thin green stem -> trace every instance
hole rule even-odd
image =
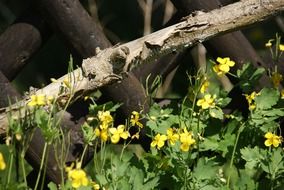
[[[197,143],[197,160],[199,160],[199,156],[200,152],[199,147],[199,134],[201,134],[199,130],[200,130],[200,111],[198,114],[197,129],[197,131],[198,135],[197,133],[198,138],[196,139],[197,141],[196,145]]]
[[[230,74],[228,75],[232,76],[236,78],[240,78],[238,76],[229,72],[226,74]]]
[[[102,174],[104,167],[106,159],[106,143],[104,142],[102,142],[102,146],[100,147],[102,147],[101,152],[102,150],[101,155],[101,159],[102,163],[101,170],[101,174]]]
[[[131,139],[127,144],[125,140],[123,146],[123,147],[121,151],[120,158],[120,162],[122,159],[122,158],[124,151],[126,148],[131,142]]]
[[[8,173],[7,177],[8,175],[7,180],[7,184],[6,182],[7,186],[10,182],[12,170],[14,157],[13,154],[13,152],[10,152],[9,157],[9,168]]]
[[[230,159],[229,171],[227,183],[227,187],[229,188],[230,184],[231,173],[231,169],[233,165],[235,155],[236,149],[239,139],[239,137],[242,131],[245,124],[246,123],[243,123],[238,130],[238,132],[236,138],[236,139],[233,150],[231,160]]]
[[[81,156],[80,163],[82,163],[88,147],[88,145],[87,143],[84,147],[83,152]]]
[[[48,144],[46,142],[44,145],[44,149],[43,150],[41,162],[40,166],[39,171],[36,182],[34,190],[35,189],[39,188],[38,187],[41,175],[41,174],[43,167],[46,153]]]
[[[25,156],[24,152],[21,152],[20,158],[21,162],[22,171],[25,185],[25,187],[27,187],[26,174],[26,172],[24,162],[24,154]]]
[[[44,166],[43,175],[43,179],[41,183],[41,190],[43,190],[44,185],[45,181],[46,170],[48,158],[48,154],[47,154],[44,160],[44,164],[45,162]],[[47,146],[47,152],[49,152],[49,146]]]

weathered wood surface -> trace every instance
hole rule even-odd
[[[270,16],[274,15],[279,12],[284,10],[284,1],[271,0],[269,1],[264,1],[260,4],[258,0],[247,0],[225,6],[207,13],[201,13],[194,16],[188,16],[184,21],[156,32],[144,37],[116,47],[110,48],[100,52],[96,57],[90,58],[83,61],[83,70],[84,68],[84,64],[92,64],[92,68],[100,68],[102,62],[108,63],[112,56],[116,55],[117,52],[126,47],[129,49],[129,53],[126,58],[126,62],[124,70],[128,70],[135,63],[141,64],[157,58],[163,55],[171,52],[180,50],[222,34],[262,21]],[[73,81],[70,81],[74,86],[76,97],[81,96],[89,92],[111,83],[119,81],[118,74],[123,70],[114,73],[112,69],[105,70],[101,69],[102,73],[95,73],[100,76],[91,76],[92,74],[87,70],[84,74],[80,68],[73,72],[74,77]],[[35,93],[57,96],[61,82],[69,75],[65,75],[59,79],[60,82],[51,84],[42,89],[39,90]],[[1,126],[0,133],[4,135],[7,125],[6,110],[2,110],[3,113],[0,116],[0,120]]]
[[[30,58],[37,52],[43,43],[43,31],[47,31],[44,28],[44,21],[38,16],[34,13],[28,13],[19,18],[15,23],[10,26],[1,34],[0,39],[0,69],[5,76],[10,80],[13,80],[25,65]]]

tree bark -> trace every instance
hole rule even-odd
[[[121,80],[119,75],[123,70],[121,67],[121,62],[125,61],[124,70],[127,71],[137,62],[140,64],[148,62],[166,54],[180,50],[222,34],[236,30],[263,20],[284,10],[284,1],[272,0],[268,1],[264,1],[260,4],[258,0],[247,0],[231,4],[226,6],[212,11],[211,12],[188,16],[184,21],[146,36],[128,43],[115,47],[107,49],[101,52],[95,57],[84,60],[82,68],[84,72],[80,68],[74,71],[74,80],[69,82],[74,85],[75,94],[74,98],[76,99],[81,96],[113,82]],[[36,92],[38,94],[43,94],[57,96],[59,93],[60,82],[53,83]],[[5,113],[8,109],[5,109],[0,116],[0,134],[4,135],[7,124],[7,118]],[[63,81],[68,75],[59,78],[59,81]],[[65,94],[59,97],[59,100],[67,96],[69,96]],[[19,104],[26,104],[27,101],[23,101]],[[15,110],[18,105],[15,105]]]

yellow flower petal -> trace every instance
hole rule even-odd
[[[114,134],[116,135],[112,135],[111,138],[111,142],[114,144],[118,143],[120,139],[120,135],[118,134]]]
[[[272,41],[274,41],[274,39],[270,39],[265,45],[265,47],[269,47],[267,48],[272,47]]]
[[[223,71],[225,73],[229,72],[230,68],[228,65],[224,64],[223,64],[219,66],[219,70]]]
[[[275,147],[278,147],[279,145],[282,141],[282,140],[281,136],[278,136],[270,132],[268,132],[265,134],[265,138],[267,138],[267,141],[266,139],[264,143],[266,147],[267,145],[268,147],[272,145]]]
[[[6,168],[6,164],[2,153],[0,151],[0,170],[4,170]]]
[[[264,135],[266,136],[264,137],[269,139],[273,137],[273,134],[270,132],[268,132]]]
[[[126,139],[130,136],[129,132],[127,131],[126,131],[120,134],[120,136],[121,138]]]
[[[282,51],[284,51],[284,45],[282,44],[279,45],[279,50]]]
[[[189,144],[185,143],[183,143],[180,145],[180,149],[185,152],[189,151]]]

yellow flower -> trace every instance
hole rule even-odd
[[[20,141],[22,138],[22,137],[21,133],[16,133],[15,136],[16,140]]]
[[[157,134],[154,138],[152,142],[151,143],[151,147],[153,147],[157,146],[158,149],[162,148],[164,146],[166,139],[167,141],[167,136],[165,135]]]
[[[173,145],[174,145],[177,140],[179,139],[179,135],[174,133],[174,130],[172,128],[168,128],[167,131],[167,139],[168,139],[170,144]]]
[[[200,89],[200,91],[203,95],[207,89],[208,89],[209,85],[210,84],[208,80],[205,80],[202,85]]]
[[[249,104],[251,104],[254,100],[255,98],[258,94],[259,93],[253,92],[249,95],[247,94],[245,94],[245,96]]]
[[[256,108],[256,104],[252,103],[254,104],[249,104],[249,110],[254,110]]]
[[[213,71],[219,76],[221,76],[225,74],[226,73],[224,73],[219,69],[219,65],[214,65],[213,67]]]
[[[210,94],[206,94],[205,96],[204,94],[204,98],[198,100],[197,102],[197,106],[201,106],[203,110],[204,109],[213,108],[215,106],[214,99],[215,101],[215,96],[211,96]]]
[[[0,153],[0,170],[4,170],[6,168],[6,164],[3,156],[1,152]]]
[[[216,72],[218,76],[221,76],[229,72],[230,71],[230,67],[233,67],[235,64],[235,62],[229,59],[231,58],[228,57],[222,58],[218,57],[216,61],[220,64],[218,64],[214,65],[213,70]]]
[[[103,129],[107,129],[110,123],[111,124],[113,122],[113,118],[110,113],[110,111],[99,111],[98,113],[98,117],[101,122],[100,128]]]
[[[41,94],[37,95],[33,95],[31,96],[31,100],[27,105],[32,107],[35,106],[44,106],[46,104],[46,100],[45,95]]]
[[[133,111],[130,119],[131,126],[133,126],[137,125],[138,127],[143,128],[143,125],[140,121],[139,123],[140,115],[137,111]]]
[[[266,139],[264,144],[266,144],[264,145],[268,147],[272,145],[275,147],[278,147],[282,140],[282,137],[280,136],[278,136],[270,132],[267,132],[265,135],[265,137]]]
[[[184,132],[180,134],[180,140],[181,144],[180,149],[185,152],[187,152],[189,149],[191,145],[195,144],[195,140],[192,137],[192,132],[188,132],[186,128],[183,129]]]
[[[127,139],[130,135],[128,131],[123,131],[125,130],[125,126],[124,125],[120,125],[116,128],[109,128],[109,132],[112,134],[111,138],[111,142],[115,144],[119,142],[120,138]]]
[[[283,44],[279,44],[279,49],[280,51],[284,51],[284,45]]]
[[[247,94],[245,94],[245,96],[248,102],[249,106],[249,110],[254,110],[256,108],[256,104],[254,102],[255,97],[259,95],[259,93],[253,92],[249,95]]]
[[[5,143],[8,147],[10,145],[12,140],[11,136],[7,136],[5,140]]]
[[[271,77],[274,87],[277,88],[282,80],[283,80],[283,76],[279,73],[277,72],[273,72]]]
[[[100,185],[95,182],[92,182],[93,189],[95,190],[99,190],[100,189]]]
[[[139,132],[136,133],[131,136],[131,139],[135,139],[133,138],[139,139],[140,135],[139,137]]]
[[[63,81],[63,83],[65,86],[66,87],[70,89],[71,89],[71,84],[68,78],[65,78]]]
[[[284,89],[282,89],[281,92],[281,99],[284,99]]]
[[[86,101],[91,98],[89,96],[85,96],[84,99],[84,101]]]
[[[274,39],[270,39],[265,45],[265,47],[269,47],[268,48],[272,46],[272,41],[274,41]]]
[[[101,138],[102,141],[106,142],[108,139],[108,133],[107,129],[104,129],[100,130],[99,128],[96,128],[95,131],[95,135],[100,138]]]
[[[85,171],[80,168],[75,167],[77,168],[75,169],[68,168],[67,170],[68,174],[68,179],[71,181],[72,187],[76,189],[82,186],[87,186],[89,183],[89,179],[88,179],[86,174]]]

